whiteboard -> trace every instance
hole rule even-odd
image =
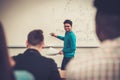
[[[44,33],[45,39],[45,45],[48,46],[63,46],[63,42],[57,39],[50,36],[49,33],[53,32],[59,35],[63,35],[64,37],[64,32],[65,34],[63,23],[65,19],[71,19],[73,22],[73,31],[75,32],[77,39],[77,46],[99,46],[99,43],[97,38],[95,34],[95,24],[94,20],[96,11],[92,4],[93,0],[20,0],[4,2],[1,11],[2,9],[2,14],[0,14],[1,20],[3,23],[5,29],[8,45],[9,46],[17,47],[24,46],[26,41],[27,35],[31,30],[36,29],[42,29]]]

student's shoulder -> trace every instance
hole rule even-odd
[[[51,58],[47,58],[49,57],[42,56],[42,60],[43,58],[45,62],[51,63],[55,63],[55,61]]]
[[[14,59],[24,56],[23,55],[23,53],[19,53],[19,54],[11,57]]]
[[[42,56],[43,59],[50,61],[55,61],[51,58],[47,58],[49,57]]]

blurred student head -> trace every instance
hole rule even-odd
[[[68,80],[119,80],[120,78],[120,72],[119,74],[120,67],[119,69],[120,61],[120,51],[119,47],[120,41],[117,40],[120,40],[120,11],[119,6],[120,8],[120,1],[118,0],[94,0],[94,6],[95,6],[97,11],[96,14],[95,20],[96,24],[96,33],[98,37],[101,42],[102,46],[100,46],[100,48],[93,50],[95,51],[91,51],[87,54],[78,55],[81,56],[73,60],[68,64],[66,73],[67,79]],[[115,39],[118,38],[119,38],[119,39]],[[117,42],[117,46],[116,44]]]
[[[3,27],[1,21],[0,24],[0,80],[14,80],[14,79],[12,68],[13,64],[14,66],[14,61],[9,57],[7,48],[5,36]]]
[[[100,41],[103,41],[108,39],[112,40],[118,37],[120,37],[120,8],[119,10],[120,5],[120,1],[118,0],[95,0],[94,2],[94,6],[95,6],[97,10],[95,22],[96,22],[96,33]]]

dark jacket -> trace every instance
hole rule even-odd
[[[61,80],[60,77],[57,67],[57,66],[53,59],[48,58],[44,57],[41,55],[40,54],[37,50],[33,49],[27,49],[23,54],[19,54],[19,55],[13,57],[13,58],[16,62],[16,64],[14,68],[16,70],[26,70],[32,73],[34,76],[36,80]]]

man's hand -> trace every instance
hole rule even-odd
[[[59,54],[62,55],[63,53],[62,49],[60,52],[59,50]]]
[[[50,35],[55,37],[58,36],[54,33],[50,33]]]

